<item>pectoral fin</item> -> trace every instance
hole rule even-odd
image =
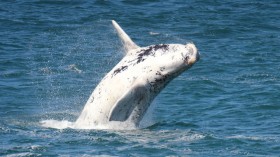
[[[145,114],[143,113],[140,112],[147,112],[146,111],[149,106],[149,96],[148,89],[144,86],[138,86],[130,90],[126,93],[119,99],[111,110],[109,117],[109,121],[126,121],[131,115],[135,109],[138,110],[140,109],[141,110],[139,113],[139,111],[136,113],[141,114]],[[139,117],[141,121],[141,119],[143,117]]]

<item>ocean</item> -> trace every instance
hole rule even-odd
[[[280,4],[279,0],[255,1],[238,0],[234,1],[170,0],[145,0],[141,1],[123,0],[66,1],[58,0],[0,1],[0,156],[144,156],[234,156],[275,157],[280,155],[280,17]],[[89,96],[100,80],[120,61],[124,54],[122,45],[110,21],[115,19],[138,46],[178,43],[179,44],[194,43],[200,52],[200,60],[191,68],[173,80],[155,99],[151,109],[145,118],[146,127],[132,130],[120,129],[75,129],[64,127],[78,118]],[[54,120],[62,122],[56,128],[44,127],[41,122],[45,120]]]

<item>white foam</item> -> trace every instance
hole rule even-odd
[[[235,136],[230,136],[225,138],[232,139],[242,139],[256,141],[263,141],[272,140],[276,140],[278,139],[272,136],[263,136],[259,135],[259,136],[257,135],[253,136],[239,135],[233,135]]]
[[[51,119],[49,120],[42,120],[40,123],[42,127],[57,129],[65,129],[69,128],[74,129],[82,129],[89,130],[87,129],[102,130],[132,130],[139,129],[133,123],[127,122],[121,122],[113,121],[106,124],[90,125],[77,125],[73,122],[70,122],[66,120],[64,120],[60,121]]]
[[[155,106],[156,108],[156,103],[152,103],[148,109],[141,122],[139,126],[135,126],[135,123],[132,121],[126,120],[128,121],[123,122],[115,121],[111,121],[105,124],[97,124],[87,123],[87,121],[86,120],[78,123],[65,120],[55,120],[53,119],[39,121],[42,127],[57,129],[65,129],[69,128],[74,129],[83,129],[88,130],[92,129],[97,130],[134,130],[144,128],[146,128],[156,123],[155,122],[153,119],[153,113]]]
[[[39,154],[29,153],[30,152],[27,152],[23,153],[19,153],[7,155],[6,157],[20,157],[33,156],[41,156]]]
[[[70,122],[66,120],[58,121],[59,120],[54,120],[50,119],[52,120],[44,120],[40,122],[41,124],[41,126],[48,128],[60,129],[73,128],[73,122]]]
[[[68,70],[78,73],[82,73],[82,70],[78,69],[78,67],[74,64],[70,64],[72,65],[67,65],[69,66],[65,69]]]
[[[138,129],[133,123],[127,122],[121,122],[113,121],[106,124],[98,125],[93,129],[106,130],[133,130]]]
[[[150,35],[159,35],[161,33],[153,32],[149,32]]]
[[[65,120],[57,120],[51,119],[39,121],[42,127],[57,129],[65,129],[69,128],[74,129],[81,129],[88,130],[92,129],[97,130],[134,130],[144,128],[146,128],[156,123],[155,122],[153,119],[153,113],[155,106],[156,108],[156,103],[152,103],[148,110],[144,116],[139,126],[135,126],[135,124],[133,121],[129,121],[129,120],[123,122],[115,121],[111,121],[105,124],[97,124],[87,123],[87,121],[86,120],[78,123]]]

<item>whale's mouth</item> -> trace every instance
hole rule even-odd
[[[190,55],[192,56],[186,55],[188,56],[184,57],[184,63],[187,65],[192,65],[196,62],[200,60],[200,56],[199,52],[195,52],[197,53],[194,55]]]
[[[193,43],[188,43],[186,46],[188,52],[186,53],[189,54],[185,56],[184,59],[185,64],[190,65],[192,65],[200,59],[200,55],[197,49]]]

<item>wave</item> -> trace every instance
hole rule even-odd
[[[233,136],[229,136],[225,138],[232,139],[244,140],[259,141],[278,141],[279,139],[278,137],[270,136],[265,136],[257,135],[253,136],[239,135],[235,135]]]

